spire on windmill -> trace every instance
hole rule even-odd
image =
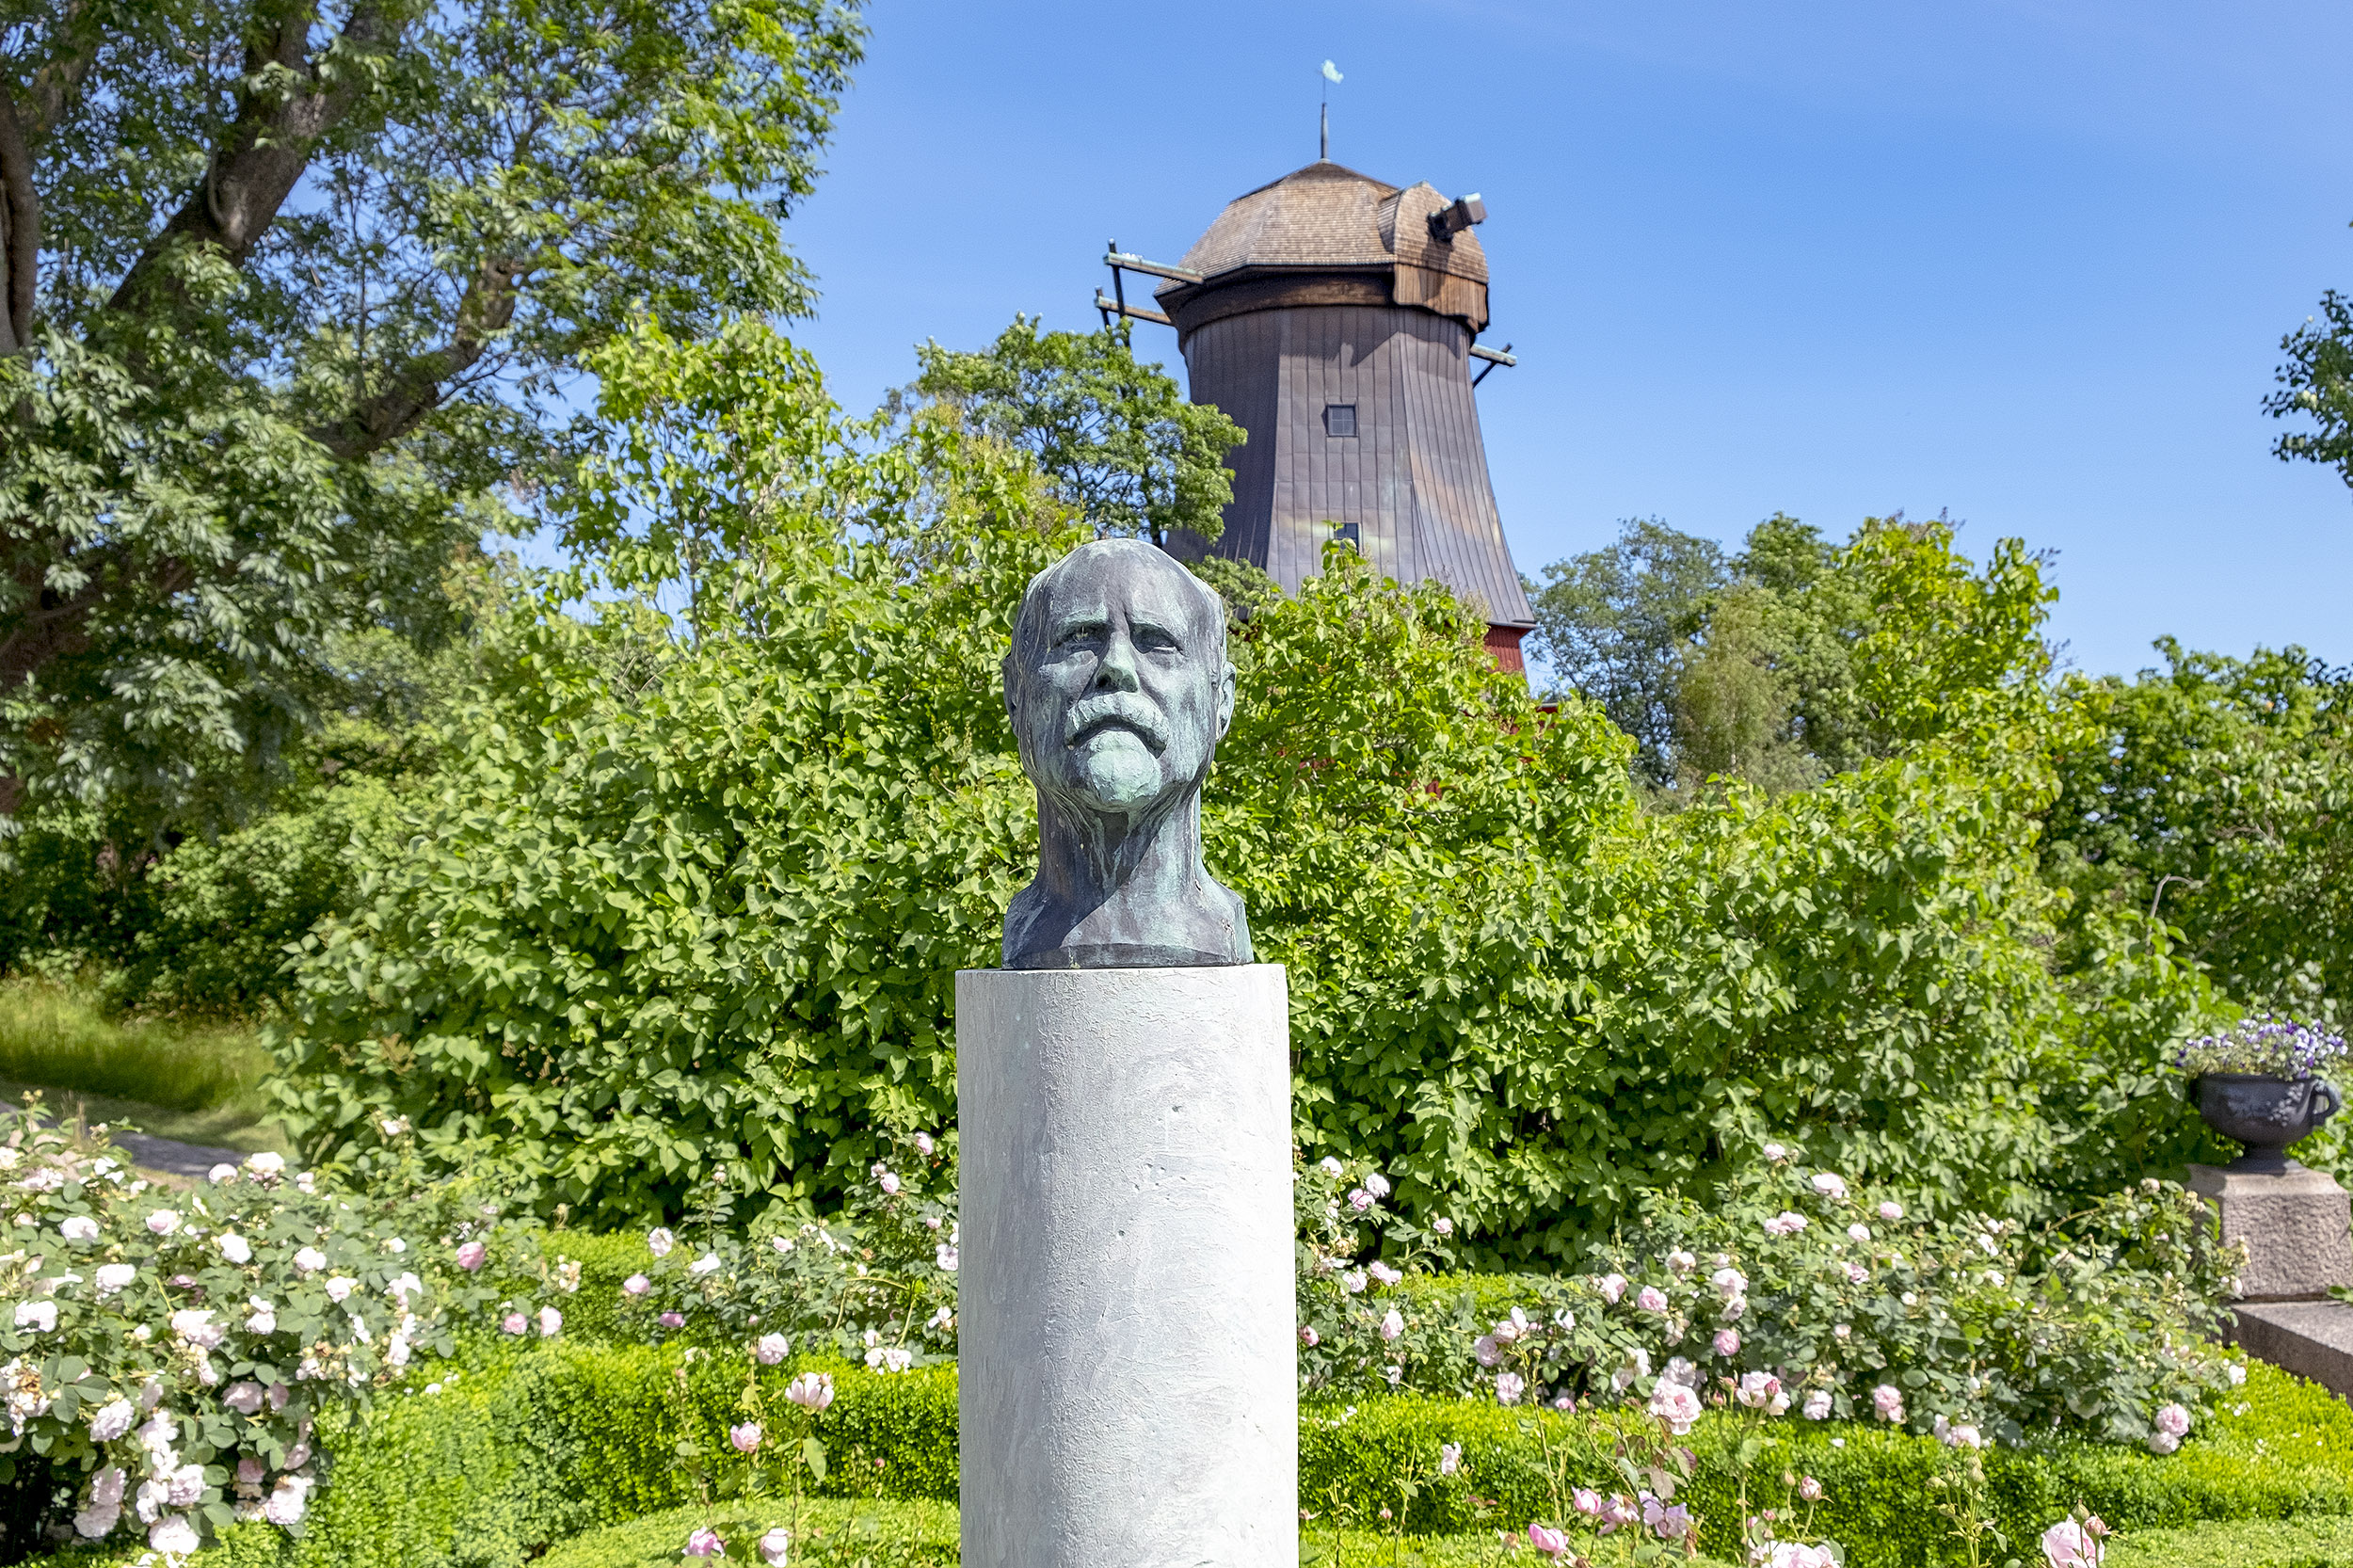
[[[1474,229],[1487,215],[1478,195],[1449,200],[1425,183],[1400,188],[1322,159],[1231,201],[1176,267],[1160,268],[1156,298],[1177,331],[1194,402],[1214,404],[1248,430],[1248,441],[1229,454],[1236,491],[1214,546],[1182,535],[1170,547],[1193,559],[1207,552],[1257,563],[1290,592],[1321,567],[1322,546],[1337,534],[1352,535],[1367,561],[1403,584],[1434,579],[1485,610],[1491,648],[1506,668],[1520,669],[1519,640],[1534,620],[1501,527],[1483,449],[1468,360],[1513,364],[1512,356],[1476,344],[1488,320],[1488,265]]]

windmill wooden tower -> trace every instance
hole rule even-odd
[[[1248,430],[1248,441],[1228,455],[1236,486],[1214,552],[1257,564],[1290,591],[1319,568],[1325,541],[1347,536],[1379,570],[1405,584],[1433,578],[1485,609],[1489,648],[1504,668],[1522,668],[1519,642],[1534,621],[1500,526],[1472,389],[1510,355],[1477,344],[1489,320],[1487,262],[1472,228],[1486,216],[1479,196],[1449,201],[1426,183],[1400,188],[1322,159],[1233,200],[1174,267],[1111,249],[1114,296],[1096,296],[1098,309],[1175,327],[1195,402],[1214,404]],[[1156,276],[1158,311],[1127,302],[1123,271]],[[1198,558],[1205,546],[1181,537],[1170,549]]]

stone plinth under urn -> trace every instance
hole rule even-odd
[[[2291,1163],[2292,1168],[2281,1173],[2249,1172],[2194,1164],[2188,1167],[2189,1187],[2218,1211],[2222,1240],[2245,1242],[2249,1252],[2229,1337],[2257,1357],[2353,1400],[2353,1305],[2326,1295],[2332,1288],[2353,1286],[2353,1199],[2329,1175]]]
[[[1000,968],[958,972],[956,985],[962,1252],[959,1330],[962,1561],[969,1568],[1296,1568],[1297,1398],[1287,982],[1282,967],[1255,964],[1243,904],[1203,864],[1198,793],[1237,702],[1222,600],[1166,554],[1136,540],[1084,545],[1035,578],[1024,597],[1004,666],[1005,702],[1040,812],[1039,874],[1008,906]]]
[[[2353,1286],[2353,1197],[2329,1175],[2299,1166],[2275,1174],[2191,1164],[2188,1186],[2218,1212],[2223,1243],[2245,1242],[2250,1256],[2240,1276],[2239,1300],[2252,1302],[2312,1300],[2323,1298],[2331,1288]]]

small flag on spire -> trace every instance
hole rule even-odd
[[[1321,73],[1327,82],[1339,83],[1344,79],[1342,74],[1331,59],[1327,59],[1321,63]]]

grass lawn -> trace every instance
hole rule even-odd
[[[136,1017],[110,1020],[88,995],[69,985],[21,977],[0,981],[0,1096],[14,1104],[28,1090],[39,1090],[50,1113],[123,1126],[168,1139],[249,1150],[284,1147],[258,1087],[271,1062],[249,1027],[212,1021]]]

